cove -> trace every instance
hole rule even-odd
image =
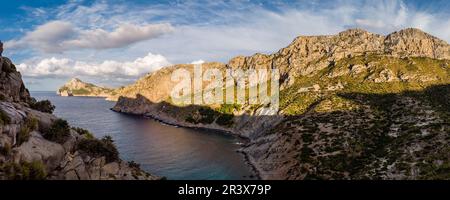
[[[112,136],[118,148],[121,158],[127,161],[134,161],[140,164],[141,168],[153,174],[175,180],[226,180],[255,179],[254,173],[246,163],[242,154],[236,152],[240,147],[241,139],[225,134],[204,130],[182,128],[166,125],[151,119],[117,113],[110,110],[116,102],[106,101],[102,98],[82,97],[61,97],[52,92],[31,92],[33,97],[39,100],[49,99],[56,107],[55,115],[68,121],[71,126],[85,128],[99,138],[108,135]]]

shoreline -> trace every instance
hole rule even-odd
[[[169,122],[163,119],[150,114],[136,114],[117,111],[112,108],[110,108],[111,111],[123,114],[141,117],[154,120],[160,123],[165,124],[171,126],[182,128],[186,128],[198,130],[212,131],[216,134],[220,134],[227,135],[239,138],[239,139],[244,140],[244,144],[239,145],[242,148],[237,149],[236,152],[243,155],[244,159],[243,158],[244,161],[250,168],[257,180],[262,180],[261,174],[262,174],[256,164],[252,160],[246,151],[242,150],[247,144],[251,142],[250,138],[240,135],[237,134],[230,131],[223,130],[203,127],[198,127],[188,126],[172,123],[174,122]]]
[[[82,97],[97,98],[101,98],[107,100],[105,99],[109,97],[106,96],[102,96],[88,95],[74,95],[66,96],[58,94],[55,94],[61,97]]]

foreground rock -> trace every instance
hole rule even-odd
[[[140,169],[138,164],[132,162],[128,163],[120,160],[112,140],[108,138],[100,140],[94,138],[91,134],[84,130],[70,127],[64,120],[58,119],[53,115],[39,110],[50,110],[41,108],[49,104],[38,103],[30,96],[28,91],[24,86],[21,77],[10,60],[4,57],[0,57],[0,80],[1,84],[0,91],[0,180],[9,179],[19,179],[23,180],[38,179],[81,180],[157,180],[162,178],[147,173]]]

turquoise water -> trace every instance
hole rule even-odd
[[[141,168],[153,174],[166,177],[170,179],[190,180],[233,179],[251,179],[253,173],[244,161],[243,155],[236,152],[239,147],[239,139],[231,136],[199,130],[181,128],[165,125],[153,120],[117,113],[110,110],[115,103],[107,101],[101,98],[79,97],[61,97],[52,92],[32,92],[32,96],[39,100],[48,99],[56,106],[55,115],[65,119],[73,126],[81,127],[89,130],[97,137],[108,135],[112,136],[119,150],[122,159],[129,161],[134,161],[141,164]]]

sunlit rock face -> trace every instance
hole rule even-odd
[[[93,84],[84,82],[81,80],[77,78],[72,78],[72,79],[58,89],[57,94],[61,95],[62,96],[81,96],[102,97],[108,97],[112,95],[114,91],[114,89],[103,87],[97,86]]]

